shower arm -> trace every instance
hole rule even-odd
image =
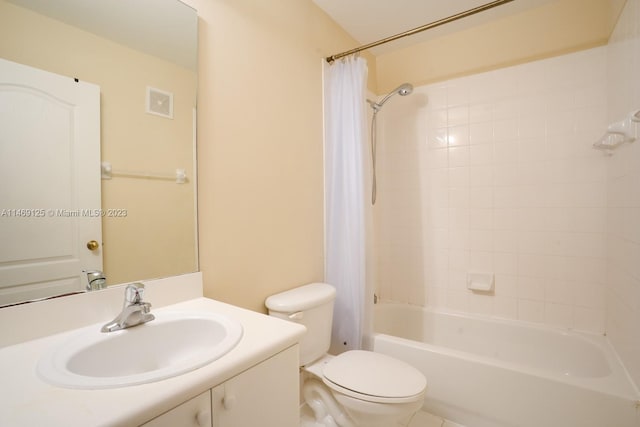
[[[370,104],[373,110],[373,115],[371,125],[371,147],[372,169],[372,191],[371,204],[375,205],[377,194],[376,160],[376,144],[377,139],[376,124],[376,118],[377,114],[381,109],[384,103],[394,95],[398,94],[401,96],[407,96],[413,92],[413,86],[408,83],[403,83],[385,96],[379,103],[366,98],[366,102]]]
[[[369,99],[366,99],[366,102],[369,103],[375,112],[379,111],[387,100],[393,96],[397,94],[404,96],[411,94],[413,90],[413,86],[408,83],[404,83],[394,89],[385,96],[378,102],[373,101]]]
[[[366,102],[370,104],[370,105],[374,111],[374,113],[379,111],[381,109],[382,105],[376,102],[369,99],[366,99]]]
[[[377,187],[376,164],[376,117],[378,112],[381,106],[368,100],[366,101],[370,102],[374,110],[371,125],[371,147],[372,169],[372,183],[371,204],[375,205],[377,197]]]

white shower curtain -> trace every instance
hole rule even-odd
[[[365,210],[363,154],[366,132],[365,95],[367,75],[366,61],[358,56],[336,61],[325,71],[325,234],[326,238],[325,261],[325,282],[336,286],[337,294],[334,311],[331,352],[335,354],[348,350],[361,348],[364,310],[365,280]]]

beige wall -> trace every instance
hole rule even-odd
[[[193,108],[195,104],[196,76],[194,72],[123,46],[0,0],[0,57],[100,85],[101,89],[101,159],[111,162],[114,169],[139,171],[170,172],[178,168],[185,168],[188,176],[193,177]],[[104,266],[110,284],[142,279],[168,276],[196,270],[194,196],[193,181],[181,186],[167,181],[116,178],[102,181],[102,208],[125,208],[128,214],[126,218],[103,218]],[[145,94],[147,85],[174,93],[174,119],[170,120],[145,113]]]
[[[264,310],[263,302],[268,295],[323,278],[323,179],[322,58],[357,45],[310,1],[290,0],[188,0],[199,11],[199,87],[198,110],[199,219],[200,261],[207,296],[259,311]]]
[[[323,212],[322,91],[321,61],[324,57],[359,45],[309,0],[274,0],[267,4],[258,0],[187,0],[198,11],[200,19],[198,127],[200,268],[203,272],[207,296],[257,310],[264,310],[263,301],[270,294],[323,278]],[[418,84],[534,59],[605,43],[614,19],[610,7],[624,0],[562,0],[523,14],[374,58],[369,55],[369,89],[382,94],[403,80]]]
[[[625,0],[558,0],[537,8],[448,35],[429,40],[400,50],[377,56],[377,86],[381,93],[385,93],[405,81],[419,85],[489,70],[606,44]]]

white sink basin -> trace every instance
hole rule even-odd
[[[240,323],[225,316],[211,313],[167,311],[160,310],[153,313],[157,317],[153,321],[126,329],[108,333],[100,333],[100,325],[84,328],[43,356],[38,362],[37,373],[44,380],[53,385],[70,388],[99,389],[128,386],[161,380],[199,368],[221,357],[236,346],[242,335],[242,327]]]

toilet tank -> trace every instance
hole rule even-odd
[[[307,332],[300,343],[300,362],[301,366],[307,365],[327,353],[330,346],[332,325],[333,308],[336,292],[334,287],[325,283],[312,283],[277,294],[268,297],[265,302],[269,315],[301,324],[307,328]]]

